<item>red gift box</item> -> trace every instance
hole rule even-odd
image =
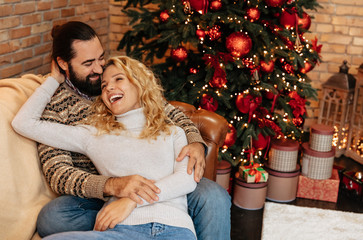
[[[337,170],[333,169],[331,178],[327,179],[321,180],[312,179],[302,175],[299,176],[299,181],[298,186],[297,197],[301,198],[305,198],[326,201],[333,202],[337,202],[338,193],[339,189],[339,175]]]

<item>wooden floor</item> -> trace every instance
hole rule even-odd
[[[261,240],[261,234],[263,217],[263,209],[257,210],[245,210],[238,207],[232,204],[231,213],[231,240]],[[338,195],[337,203],[322,201],[299,198],[289,203],[284,203],[299,206],[312,207],[326,209],[346,211],[361,213],[363,213],[363,202],[355,200],[341,193],[341,190]],[[349,170],[359,171],[363,172],[363,166],[349,158],[343,157],[335,160],[335,164]]]

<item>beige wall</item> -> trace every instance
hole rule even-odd
[[[6,0],[0,0],[0,78],[16,76],[26,72],[39,73],[47,73],[49,69],[49,53],[51,44],[49,32],[54,24],[71,20],[79,20],[84,21],[96,29],[101,38],[106,50],[112,55],[122,53],[116,50],[122,35],[129,29],[127,17],[123,15],[121,11],[126,1],[116,2],[112,0],[107,1],[95,0],[68,0],[46,1]],[[310,33],[304,35],[309,39],[313,39],[317,35],[319,44],[323,44],[322,53],[323,62],[308,74],[313,80],[313,86],[320,89],[322,84],[332,75],[337,73],[343,60],[347,60],[350,65],[350,74],[357,74],[357,68],[363,61],[363,0],[317,0],[324,7],[316,12],[308,12],[313,17]],[[308,112],[310,119],[306,120],[307,125],[314,121],[318,114],[318,102],[313,102]]]

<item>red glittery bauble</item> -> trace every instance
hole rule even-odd
[[[305,119],[300,116],[296,118],[293,118],[292,120],[293,124],[298,127],[302,127],[304,123]]]
[[[209,0],[189,0],[190,6],[198,12],[202,14],[205,14],[207,11],[209,3]]]
[[[210,2],[210,9],[214,11],[217,11],[221,9],[222,5],[222,4],[221,0],[214,0]]]
[[[200,107],[206,110],[215,112],[217,110],[218,106],[218,101],[217,101],[211,96],[207,94],[203,94],[202,97],[200,104]]]
[[[247,16],[248,20],[252,22],[257,21],[260,17],[260,10],[258,8],[254,7],[247,9]]]
[[[261,71],[266,72],[264,73],[269,73],[273,72],[274,68],[275,65],[273,60],[270,60],[267,64],[265,61],[261,60],[260,63],[260,67]]]
[[[196,34],[200,39],[205,37],[206,34],[204,30],[200,29],[197,29],[196,32]]]
[[[268,143],[269,137],[270,136],[266,136],[266,137],[261,133],[260,133],[257,140],[253,138],[252,143],[253,147],[258,150],[262,150],[266,148]]]
[[[166,22],[169,18],[170,16],[167,10],[165,10],[160,13],[160,18],[161,22]]]
[[[285,0],[265,0],[266,5],[270,7],[280,7],[287,1]]]
[[[252,98],[252,96],[250,95],[243,94],[239,94],[236,99],[236,105],[239,111],[243,113],[248,113],[250,108],[250,101]]]
[[[237,136],[237,132],[235,128],[232,124],[228,124],[229,129],[226,135],[225,142],[224,140],[223,148],[227,148],[233,146],[235,143]]]
[[[313,66],[310,62],[306,61],[304,65],[304,67],[299,69],[301,73],[307,74],[305,73],[307,73],[313,69]]]
[[[297,22],[298,24],[302,29],[309,30],[309,29],[311,25],[311,19],[309,15],[305,12],[303,13],[303,17],[301,18],[298,16]]]
[[[248,54],[250,51],[252,47],[252,42],[251,38],[247,35],[240,32],[236,32],[229,35],[226,40],[226,47],[233,57],[242,57]]]
[[[296,26],[297,17],[297,13],[296,15],[295,11],[288,11],[286,10],[282,12],[279,19],[281,25],[282,25],[286,28],[291,28]]]
[[[181,62],[185,60],[188,56],[187,50],[183,47],[182,46],[175,49],[172,49],[171,51],[171,55],[172,59],[173,59],[178,62]]]

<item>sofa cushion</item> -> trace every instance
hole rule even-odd
[[[0,232],[3,239],[31,239],[35,233],[35,229],[37,216],[41,208],[49,201],[55,197],[54,193],[50,190],[43,176],[41,169],[37,151],[36,143],[19,135],[12,130],[11,123],[12,119],[22,105],[32,93],[45,79],[41,76],[27,74],[20,78],[4,79],[0,80],[0,159],[1,163],[0,172],[0,191],[1,195],[0,202]]]

